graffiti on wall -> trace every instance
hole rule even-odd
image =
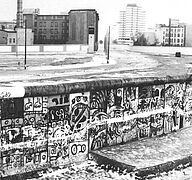
[[[89,151],[112,145],[120,144],[143,138],[157,136],[169,133],[192,124],[192,83],[180,82],[182,83],[172,83],[156,85],[144,85],[123,87],[68,94],[61,94],[44,97],[44,96],[12,98],[8,97],[0,99],[0,167],[5,171],[4,176],[14,174],[27,172],[51,166],[63,166],[73,162],[85,160]]]

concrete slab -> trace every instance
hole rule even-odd
[[[100,164],[107,164],[109,163],[112,168],[124,170],[127,169],[128,172],[134,171],[139,176],[145,176],[171,170],[176,168],[180,165],[188,165],[192,164],[192,126],[181,130],[174,133],[169,134],[165,136],[152,138],[148,139],[144,139],[126,144],[108,147],[98,150],[93,151],[92,154],[93,158]]]

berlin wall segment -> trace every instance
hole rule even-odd
[[[99,82],[94,90],[94,83],[88,87],[84,84],[85,91],[79,86],[64,87],[62,92],[62,88],[57,87],[57,91],[49,91],[43,95],[45,91],[33,93],[29,92],[30,88],[26,87],[24,97],[1,96],[0,103],[0,172],[2,177],[33,171],[50,167],[65,166],[74,162],[82,161],[86,159],[89,151],[101,148],[107,146],[115,145],[147,137],[151,137],[166,134],[191,125],[192,123],[192,82],[188,79],[178,79],[174,80],[158,81],[154,85],[154,81],[149,79],[133,84],[130,82],[124,84],[116,80],[114,81],[120,84],[116,85],[109,81],[103,82],[101,87]],[[37,90],[43,90],[40,88],[34,88]]]

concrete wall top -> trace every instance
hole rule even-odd
[[[182,76],[173,76],[159,77],[161,78],[155,77],[149,77],[135,78],[131,78],[117,79],[119,78],[113,79],[108,79],[100,80],[96,79],[87,81],[68,83],[64,83],[53,85],[43,85],[39,86],[39,85],[30,86],[26,86],[25,89],[25,95],[26,97],[33,96],[44,96],[48,95],[65,94],[73,93],[90,91],[97,90],[123,87],[128,86],[152,85],[158,85],[162,84],[169,83],[185,82],[192,81],[192,76],[190,75],[184,75]]]

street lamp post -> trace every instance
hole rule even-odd
[[[24,65],[24,69],[26,69],[26,63],[27,49],[27,20],[25,18],[25,52]]]
[[[107,53],[107,65],[109,63],[109,59],[110,49],[110,27],[109,25],[108,36],[108,40]]]

